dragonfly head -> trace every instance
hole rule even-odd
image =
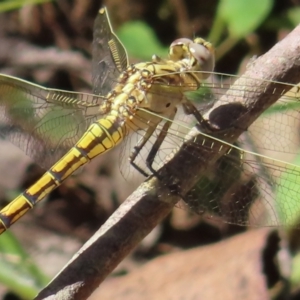
[[[185,38],[181,38],[174,41],[170,46],[169,54],[169,58],[174,61],[185,60],[189,66],[189,70],[194,71],[201,71],[201,79],[205,79],[210,76],[209,72],[212,72],[214,68],[215,62],[214,52],[214,48],[211,43],[208,42],[201,38],[196,38],[192,40]]]

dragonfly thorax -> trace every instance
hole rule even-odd
[[[214,68],[214,50],[211,44],[198,38],[193,41],[188,39],[180,39],[173,42],[170,47],[169,59],[162,59],[154,55],[151,62],[138,63],[130,66],[120,75],[118,83],[114,88],[107,96],[107,101],[105,104],[105,110],[111,110],[110,114],[121,117],[125,123],[129,119],[141,117],[141,108],[150,112],[153,123],[159,123],[162,117],[170,118],[175,115],[178,105],[185,101],[184,92],[197,90],[202,82]],[[142,128],[147,127],[146,122],[143,120],[143,124],[133,126]],[[143,115],[143,119],[148,118]]]

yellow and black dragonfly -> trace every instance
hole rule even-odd
[[[106,9],[101,8],[95,22],[93,48],[93,94],[86,94],[45,88],[11,76],[0,74],[0,135],[19,147],[36,162],[43,167],[49,169],[37,182],[17,197],[0,211],[0,233],[2,233],[37,203],[44,198],[79,168],[89,162],[95,157],[108,151],[134,134],[139,138],[130,153],[129,160],[133,168],[146,176],[156,172],[172,152],[184,142],[187,131],[196,123],[204,131],[212,130],[202,116],[197,104],[189,100],[187,92],[197,91],[196,99],[212,100],[223,93],[235,77],[228,76],[217,86],[214,78],[209,81],[208,77],[216,78],[216,74],[212,73],[214,66],[214,48],[210,43],[200,38],[192,40],[184,38],[176,40],[171,44],[168,59],[163,59],[155,55],[147,62],[130,65],[125,48],[113,32]],[[289,197],[291,189],[296,194],[300,189],[295,178],[300,178],[300,167],[277,157],[268,157],[270,153],[252,152],[240,145],[230,145],[223,143],[228,149],[226,154],[184,199],[198,213],[218,214],[227,217],[227,221],[244,225],[260,205],[267,207],[270,216],[265,225],[276,225],[280,222],[277,214],[285,210],[268,190],[275,188],[282,197]],[[286,144],[278,141],[280,137],[285,138],[287,129],[299,123],[298,114],[289,113],[291,105],[297,103],[296,95],[292,94],[281,98],[276,107],[281,107],[280,114],[262,117],[262,121],[253,126],[254,130],[265,124],[265,129],[258,138],[257,151],[268,150],[274,153],[287,153],[291,147]],[[240,181],[247,192],[234,199],[234,205],[230,206],[221,203],[228,201],[228,195],[238,195],[234,187]],[[204,137],[202,147],[211,148],[215,140]],[[292,218],[288,214],[282,223],[290,224]],[[247,199],[250,192],[257,201]],[[283,126],[281,133],[277,128],[281,122]],[[201,198],[206,200],[202,203],[196,202]],[[145,154],[144,148],[151,149]],[[248,136],[255,132],[249,130]],[[294,207],[289,207],[291,214]]]

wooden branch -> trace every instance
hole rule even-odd
[[[208,167],[225,153],[226,146],[223,151],[210,151],[206,148],[193,146],[196,141],[201,144],[203,137],[196,129],[189,134],[194,137],[185,143],[176,154],[159,172],[161,178],[168,178],[168,182],[161,182],[154,177],[147,179],[120,207],[110,218],[80,250],[68,264],[40,294],[35,299],[86,299],[114,269],[162,219],[166,217],[174,205],[180,198],[177,193],[184,195],[206,171]],[[263,56],[254,61],[246,72],[214,106],[205,117],[218,129],[226,129],[232,120],[222,121],[222,115],[232,108],[238,108],[238,126],[230,128],[226,136],[220,135],[226,142],[233,143],[245,129],[249,127],[256,118],[285,92],[289,85],[279,84],[267,80],[288,82],[294,84],[300,82],[300,25],[295,30]],[[194,155],[189,155],[186,160],[186,151],[194,151]],[[211,135],[220,137],[218,130]],[[170,192],[170,187],[174,187],[174,193]]]

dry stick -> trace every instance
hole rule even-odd
[[[2,38],[0,46],[0,61],[8,65],[25,68],[49,67],[65,69],[72,71],[77,72],[81,70],[87,71],[90,67],[90,61],[83,56],[79,51],[59,50],[55,47],[42,48],[33,45],[24,40],[17,39],[13,38]]]
[[[164,178],[170,178],[169,183],[161,182],[154,177],[148,179],[130,196],[110,218],[79,251],[68,264],[46,288],[40,292],[36,299],[86,299],[113,270],[163,218],[167,216],[179,198],[166,187],[173,183],[179,182],[178,188],[183,195],[193,186],[199,177],[203,175],[208,166],[216,161],[226,151],[210,151],[201,147],[194,147],[194,142],[199,139],[201,144],[202,137],[198,134],[192,142],[186,142],[180,149],[173,159],[166,164],[160,171],[160,175]],[[261,79],[280,81],[296,84],[300,81],[300,25],[279,43],[274,46],[270,51],[253,62],[247,71],[215,105],[210,112],[211,116],[216,110],[221,117],[223,108],[230,107],[234,101],[242,104],[248,112],[239,119],[239,125],[247,129],[257,117],[280,97],[288,87],[283,84],[279,85],[273,82],[259,81]],[[235,141],[243,130],[233,129],[228,135],[221,138],[231,143]],[[186,159],[186,152],[190,147],[195,153]],[[241,91],[241,85],[247,83],[247,88]],[[227,105],[219,106],[225,103],[230,103]],[[276,93],[273,92],[276,87]]]
[[[170,3],[174,10],[177,18],[177,28],[178,36],[182,36],[183,37],[188,36],[192,36],[194,28],[192,28],[188,14],[186,5],[184,1],[180,0],[171,0]]]
[[[7,67],[15,67],[13,68],[22,70],[27,69],[38,69],[38,68],[50,70],[62,69],[71,72],[83,80],[88,84],[90,84],[91,77],[90,70],[90,61],[77,51],[65,50],[59,50],[55,47],[42,48],[33,45],[24,40],[12,38],[1,38],[0,51],[0,63],[3,63]]]

